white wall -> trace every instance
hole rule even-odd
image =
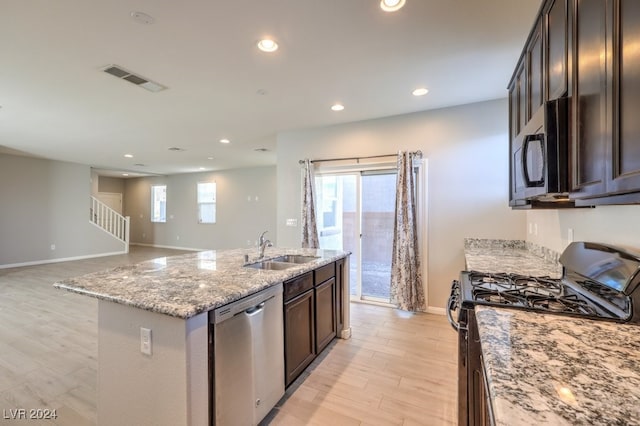
[[[588,241],[605,243],[633,249],[640,251],[640,206],[636,205],[626,206],[599,206],[595,208],[561,210],[527,211],[527,224],[537,225],[538,235],[533,233],[527,234],[527,240],[560,252],[568,245],[568,230],[573,229],[574,241]]]
[[[89,212],[91,188],[90,168],[84,165],[26,157],[0,154],[0,266],[47,262],[78,257],[93,256],[124,251],[123,244],[89,222]]]
[[[279,246],[300,247],[300,227],[286,227],[286,218],[298,218],[299,224],[301,214],[300,166],[297,160],[391,154],[401,150],[421,150],[428,161],[428,259],[423,259],[428,269],[428,304],[432,307],[444,307],[449,293],[451,280],[458,277],[460,270],[464,269],[463,242],[464,237],[525,239],[525,212],[511,210],[508,206],[508,134],[507,103],[505,99],[316,129],[285,132],[278,135],[277,156],[278,211],[277,220]]]
[[[130,179],[125,180],[124,215],[131,217],[131,239],[132,243],[181,248],[198,249],[223,249],[247,247],[255,245],[260,233],[265,230],[269,231],[268,238],[276,245],[276,167],[259,167],[257,168],[226,170],[217,172],[173,175],[167,176]],[[196,188],[198,182],[216,182],[217,196],[217,222],[213,224],[199,224],[196,200]],[[150,185],[162,185],[167,184],[167,223],[151,223],[150,218]]]

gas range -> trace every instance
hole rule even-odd
[[[563,266],[563,278],[537,277],[507,273],[493,273],[473,271],[462,271],[459,280],[453,283],[449,309],[469,309],[478,304],[589,318],[622,322],[640,323],[640,291],[636,291],[640,282],[640,258],[636,255],[620,249],[596,243],[577,242],[570,245],[562,254],[560,261]]]
[[[458,334],[458,383],[459,425],[470,426],[492,424],[491,404],[487,403],[480,339],[475,315],[474,306],[479,304],[510,309],[520,309],[548,314],[573,316],[593,320],[601,320],[640,324],[640,257],[621,249],[601,244],[582,242],[574,242],[567,247],[559,259],[564,269],[560,279],[493,272],[462,271],[459,280],[454,280],[447,308],[447,318]]]

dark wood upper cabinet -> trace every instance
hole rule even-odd
[[[619,0],[614,3],[614,32],[613,95],[613,144],[611,154],[610,174],[611,178],[607,186],[608,192],[619,193],[640,190],[640,121],[638,117],[640,106],[640,0]]]
[[[527,90],[526,99],[528,100],[526,118],[527,123],[542,105],[543,99],[543,50],[542,27],[542,20],[538,18],[528,45],[526,57],[527,57]]]
[[[599,1],[595,0],[575,0],[574,55],[575,78],[574,87],[573,141],[574,187],[573,198],[580,198],[578,205],[616,204],[636,203],[640,201],[640,125],[638,125],[637,112],[640,107],[640,52],[636,47],[640,42],[640,2],[632,0]]]
[[[572,114],[572,153],[573,173],[572,177],[574,196],[581,197],[603,194],[606,192],[606,169],[605,164],[607,141],[611,139],[610,125],[611,121],[607,115],[607,90],[608,70],[606,54],[608,41],[607,28],[607,14],[608,2],[600,0],[576,0],[574,4],[574,36],[573,59],[574,78]]]
[[[546,78],[546,92],[545,100],[551,100],[556,99],[566,95],[568,86],[567,70],[568,44],[568,17],[567,0],[551,0],[545,8],[544,17],[545,38],[546,42],[545,69],[544,74]]]
[[[570,159],[565,166],[570,172],[570,198],[575,201],[575,206],[640,203],[640,120],[636,117],[640,107],[640,46],[640,0],[545,0],[542,5],[509,85],[509,112],[511,169],[510,184],[510,203],[511,207],[534,206],[531,200],[520,200],[515,183],[517,176],[517,143],[526,124],[536,113],[544,102],[566,96],[570,98],[569,128],[570,132]]]

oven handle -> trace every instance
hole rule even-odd
[[[447,305],[446,312],[448,321],[455,331],[458,332],[460,331],[460,324],[453,319],[453,315],[452,311],[460,309],[459,304],[459,295],[460,285],[458,281],[454,280],[452,283],[451,293],[448,300]]]

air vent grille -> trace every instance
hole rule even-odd
[[[139,75],[129,71],[120,66],[116,65],[109,65],[103,69],[104,72],[129,82],[145,89],[152,92],[158,92],[167,88],[167,87],[155,82],[149,80]]]

